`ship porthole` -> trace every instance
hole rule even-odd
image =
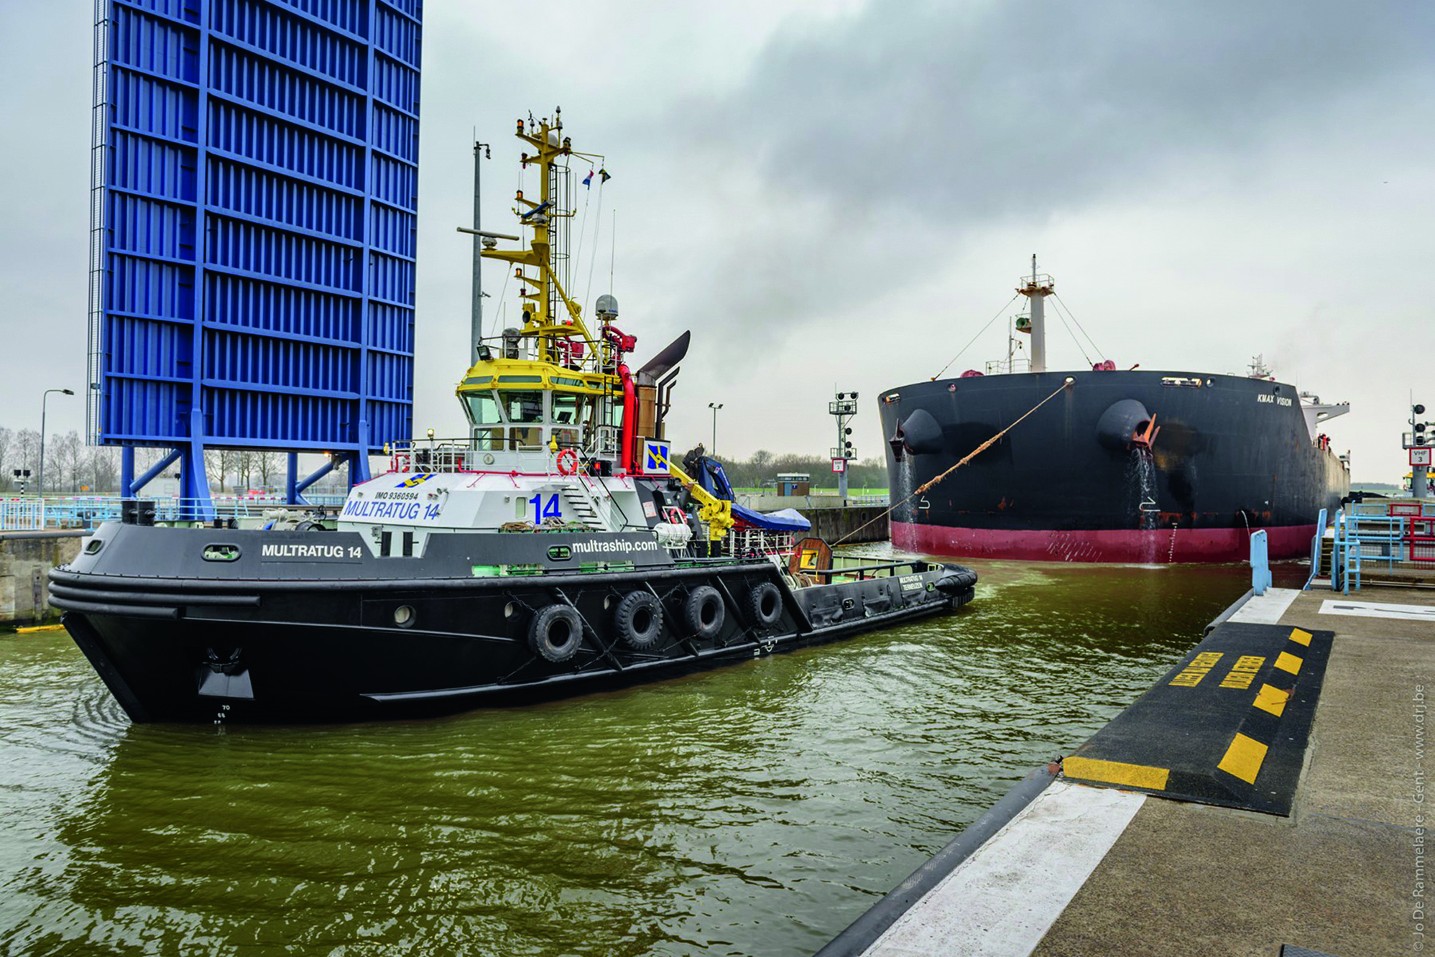
[[[505,604],[503,613],[505,618],[511,618],[514,614],[516,610],[515,604],[512,601]]]
[[[411,627],[417,617],[412,606],[406,605],[401,605],[396,608],[393,613],[394,623],[400,627]]]

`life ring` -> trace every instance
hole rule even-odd
[[[780,620],[782,613],[782,596],[777,586],[770,582],[762,582],[753,587],[748,597],[748,609],[758,624],[764,627],[771,627]]]
[[[726,607],[719,592],[710,585],[699,585],[691,591],[685,602],[683,612],[684,622],[698,639],[709,640],[717,636],[721,631],[725,622]]]
[[[536,613],[529,631],[529,643],[535,654],[552,663],[562,663],[576,655],[582,643],[582,618],[575,609],[567,605],[551,605]]]
[[[571,448],[564,448],[558,452],[556,462],[558,470],[562,475],[573,475],[578,471],[579,459],[577,452]]]
[[[622,641],[634,650],[647,650],[658,643],[663,633],[663,608],[657,597],[646,591],[632,591],[618,603],[613,616],[615,629]]]

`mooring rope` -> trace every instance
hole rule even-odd
[[[882,513],[850,532],[833,544],[833,548],[838,546],[868,526],[888,516],[898,508],[937,485],[954,472],[965,465],[979,454],[989,448],[1014,428],[1074,382],[1073,377],[1067,377],[1057,389],[1039,402],[1016,420],[982,443],[971,452],[943,472],[919,487],[911,494],[899,502],[892,504]]]

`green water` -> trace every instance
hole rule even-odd
[[[988,564],[975,602],[956,615],[695,676],[556,704],[395,725],[299,729],[131,726],[64,633],[0,637],[0,954],[542,955],[677,954],[810,955],[988,807],[1029,769],[1073,748],[1149,685],[1249,583],[1242,568],[1109,568]]]

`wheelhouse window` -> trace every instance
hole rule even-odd
[[[502,413],[507,422],[514,427],[509,430],[508,445],[509,450],[537,449],[544,443],[543,427],[545,423],[544,391],[501,390],[498,394]]]
[[[541,423],[543,419],[543,391],[533,391],[503,390],[499,395],[505,418],[511,423]]]
[[[464,394],[464,401],[465,409],[471,424],[476,425],[484,425],[501,424],[502,420],[497,402],[492,392],[476,392]]]
[[[591,421],[595,400],[594,396],[573,392],[556,391],[552,393],[553,425],[553,435],[561,447],[584,447],[587,443],[585,434],[591,427]]]
[[[505,447],[505,433],[500,407],[494,394],[490,391],[463,393],[463,405],[471,425],[474,449],[483,451],[500,450]]]

